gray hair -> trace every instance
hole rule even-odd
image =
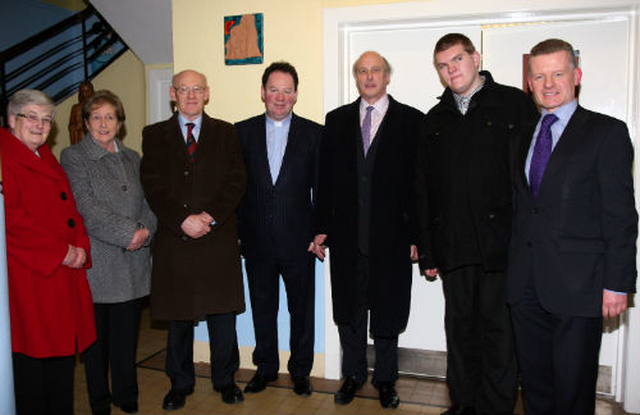
[[[7,108],[8,114],[16,116],[16,115],[21,113],[24,107],[28,105],[35,105],[45,107],[48,112],[53,116],[55,112],[55,104],[48,95],[43,92],[37,90],[23,89],[13,94],[8,103],[8,107]]]

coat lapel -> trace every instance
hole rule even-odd
[[[585,114],[581,107],[578,107],[569,121],[551,155],[541,182],[540,189],[540,195],[544,195],[545,184],[553,180],[553,176],[560,170],[572,153],[574,153],[574,149],[579,146],[581,139],[584,135],[583,132],[585,120],[584,116]]]
[[[286,179],[288,172],[290,169],[289,165],[291,164],[292,152],[294,155],[298,148],[299,144],[300,146],[298,135],[299,121],[297,116],[292,113],[291,121],[284,153],[279,174],[275,185],[277,186]]]
[[[250,137],[256,137],[253,144],[256,146],[256,154],[258,165],[258,169],[261,173],[260,176],[264,182],[265,186],[269,187],[273,187],[273,180],[271,176],[266,139],[266,115],[264,114],[253,124],[254,132]]]
[[[165,138],[166,144],[171,150],[168,154],[173,154],[183,162],[187,162],[188,160],[186,145],[180,126],[178,119],[178,113],[176,112],[173,117],[167,128],[167,132]],[[203,120],[203,124],[201,128],[200,137],[201,139],[203,137],[204,123],[204,118]],[[197,149],[196,151],[196,157],[197,155]]]

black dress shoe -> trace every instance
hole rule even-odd
[[[336,404],[343,405],[349,404],[354,398],[356,392],[363,386],[357,382],[354,376],[350,376],[346,378],[341,387],[335,395],[334,397],[334,401]]]
[[[219,389],[219,391],[222,395],[222,399],[224,403],[231,404],[242,402],[244,399],[243,394],[239,387],[234,383],[228,385]]]
[[[266,388],[268,383],[277,380],[277,374],[274,376],[266,376],[262,373],[256,372],[253,377],[245,387],[244,392],[247,393],[257,393],[262,391]]]
[[[193,393],[193,388],[187,390],[179,389],[174,389],[172,388],[167,394],[164,398],[163,403],[163,409],[168,410],[176,410],[181,408],[185,405],[187,396]]]
[[[400,400],[396,390],[392,382],[383,382],[378,385],[380,405],[384,408],[396,408],[399,406]]]
[[[291,376],[294,384],[294,392],[298,395],[306,396],[311,395],[312,391],[310,380],[308,376]]]
[[[134,413],[138,412],[138,403],[136,402],[131,402],[120,405],[115,406],[119,406],[122,411],[126,413]]]

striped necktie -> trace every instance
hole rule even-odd
[[[196,141],[193,134],[193,130],[196,124],[192,123],[187,123],[184,125],[186,125],[188,129],[187,134],[187,139],[186,141],[187,149],[191,163],[194,159],[194,155],[197,145]]]

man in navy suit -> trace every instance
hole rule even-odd
[[[413,179],[413,168],[419,124],[423,115],[419,110],[398,102],[386,93],[392,72],[388,61],[376,52],[370,51],[362,54],[353,65],[353,73],[360,96],[356,101],[327,113],[322,145],[317,203],[318,209],[317,231],[313,248],[319,258],[323,259],[325,246],[329,246],[334,320],[337,324],[343,353],[342,372],[345,379],[335,398],[335,404],[349,404],[367,379],[367,324],[369,320],[376,356],[372,382],[378,389],[381,406],[395,408],[400,402],[395,386],[398,375],[398,336],[406,327],[409,315],[412,278],[412,260],[417,260],[416,233]]]
[[[322,131],[321,125],[296,115],[292,111],[297,99],[298,76],[294,67],[286,62],[275,62],[265,69],[262,79],[261,96],[267,112],[236,124],[248,176],[247,190],[239,212],[241,242],[248,279],[256,342],[252,360],[258,370],[245,389],[245,393],[256,393],[266,389],[267,383],[277,379],[279,366],[277,323],[279,299],[279,274],[285,283],[290,319],[290,356],[288,368],[294,383],[294,392],[299,395],[310,395],[312,390],[309,378],[314,356],[314,257],[308,250],[313,239],[313,200],[316,185],[318,152]]]
[[[575,91],[582,78],[571,44],[558,39],[548,39],[534,46],[529,54],[528,83],[541,110],[541,117],[525,134],[514,163],[514,223],[509,255],[508,300],[511,305],[517,352],[521,369],[525,412],[529,414],[593,414],[595,410],[595,394],[602,329],[602,319],[615,317],[626,309],[628,293],[635,293],[637,220],[632,174],[633,150],[626,125],[622,121],[587,110],[578,105]]]

